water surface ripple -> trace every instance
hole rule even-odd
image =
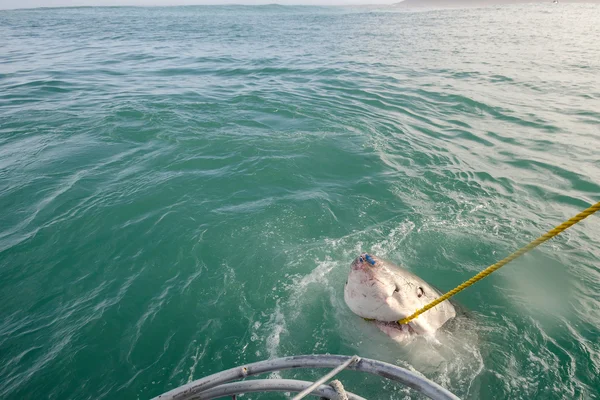
[[[270,357],[308,353],[358,354],[415,369],[466,399],[594,399],[600,388],[600,219],[592,218],[456,297],[468,313],[434,343],[421,340],[400,347],[346,309],[342,289],[350,262],[359,251],[370,251],[403,265],[445,291],[600,198],[600,6],[580,4],[541,4],[474,9],[410,12],[371,8],[258,7],[84,8],[0,11],[0,240],[0,398],[130,399],[151,397],[209,373]],[[347,373],[341,376],[347,388],[370,398],[417,398],[410,390]],[[322,372],[289,372],[283,376],[312,380]]]

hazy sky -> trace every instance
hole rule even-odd
[[[33,7],[49,7],[72,6],[99,6],[132,5],[139,6],[146,5],[150,6],[181,5],[206,4],[267,4],[271,3],[286,4],[386,4],[397,2],[401,0],[0,0],[0,9],[26,8]]]

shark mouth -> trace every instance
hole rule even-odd
[[[399,324],[395,321],[389,322],[391,321],[384,321],[372,320],[377,326],[382,331],[390,336],[394,336],[400,334],[417,334],[415,330],[408,324]]]

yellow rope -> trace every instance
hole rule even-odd
[[[397,322],[400,324],[405,324],[432,308],[489,275],[493,272],[541,244],[559,234],[587,217],[600,210],[600,201],[570,219],[551,230],[532,242],[518,250],[502,260],[490,266],[473,277],[420,309],[411,315]]]

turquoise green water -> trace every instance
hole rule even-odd
[[[600,6],[544,4],[481,9],[411,12],[369,9],[278,7],[91,8],[0,11],[0,399],[143,399],[219,370],[272,357],[308,353],[358,354],[415,369],[466,399],[598,398],[600,379],[600,219],[595,216],[456,297],[468,313],[434,343],[419,339],[401,347],[346,309],[342,292],[349,265],[359,251],[369,251],[403,265],[445,291],[600,198]],[[418,398],[406,389],[348,373],[341,375],[346,387],[369,398]],[[287,373],[285,377],[313,378],[318,374]]]

